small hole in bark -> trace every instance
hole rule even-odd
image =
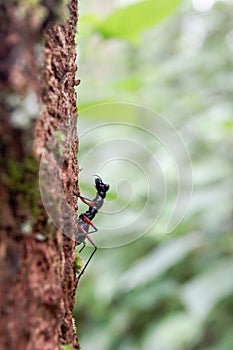
[[[66,159],[65,159],[63,164],[63,168],[68,168],[68,163]]]

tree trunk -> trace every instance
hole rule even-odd
[[[0,307],[1,314],[0,331],[0,350],[38,350],[79,349],[72,320],[72,311],[75,299],[75,242],[71,239],[74,234],[75,211],[77,210],[77,196],[78,166],[77,161],[78,141],[76,135],[76,111],[75,76],[76,72],[75,37],[75,28],[77,20],[77,0],[70,0],[67,20],[61,24],[62,1],[46,0],[39,2],[16,1],[10,0],[4,2],[0,1],[1,42],[0,47],[0,97],[0,148],[1,152],[0,165],[0,196],[1,200],[0,223]],[[71,217],[63,217],[63,207],[60,208],[62,225],[57,225],[62,232],[68,221],[69,237],[59,232],[49,219],[42,202],[39,189],[38,178],[40,160],[47,142],[56,129],[65,122],[69,124],[69,131],[66,135],[66,146],[61,172],[62,186],[67,205],[72,213]],[[47,168],[42,171],[42,176],[49,176],[51,169],[60,169],[55,152],[51,152],[49,156],[50,162]],[[47,191],[52,201],[56,201],[56,178],[44,185],[43,191]],[[31,121],[37,109],[36,95],[41,112],[33,128]],[[40,60],[40,52],[43,42],[44,48],[43,52],[44,60],[43,69]]]

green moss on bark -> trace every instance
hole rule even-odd
[[[38,181],[34,180],[38,178],[38,163],[33,156],[28,156],[30,157],[25,158],[23,163],[16,160],[11,159],[6,162],[6,172],[4,175],[4,180],[5,184],[8,188],[11,194],[11,198],[12,204],[20,203],[20,208],[24,211],[29,211],[32,215],[32,219],[37,219],[40,212],[40,208],[38,204],[40,200],[40,195]]]

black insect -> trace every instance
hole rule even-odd
[[[78,232],[76,235],[76,240],[78,245],[82,243],[83,245],[79,252],[79,253],[84,249],[86,245],[85,241],[86,239],[93,245],[94,249],[87,261],[83,267],[77,278],[77,284],[85,271],[88,265],[91,260],[97,249],[96,245],[89,235],[94,232],[98,232],[98,228],[94,225],[92,221],[100,209],[103,205],[105,197],[106,197],[106,193],[109,189],[109,185],[104,183],[99,176],[95,175],[95,185],[97,192],[95,198],[92,200],[89,199],[80,195],[78,196],[83,202],[89,206],[89,209],[85,212],[79,215],[78,220]],[[89,231],[90,227],[94,230]]]

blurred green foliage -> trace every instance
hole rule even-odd
[[[132,5],[124,7],[122,9],[115,11],[103,21],[100,24],[96,29],[104,38],[124,38],[129,40],[134,38],[139,35],[141,31],[146,29],[150,27],[167,15],[176,7],[180,0],[166,0],[162,2],[160,1],[146,0],[139,2],[133,3]]]
[[[174,11],[179,1],[147,1],[125,4],[121,1],[95,2],[90,0],[80,4],[80,14],[78,42],[79,74],[82,82],[78,90],[78,103],[80,110],[79,125],[110,121],[97,114],[86,117],[81,111],[86,107],[105,102],[117,101],[137,103],[154,108],[169,119],[180,133],[190,153],[193,167],[194,187],[191,205],[184,219],[174,232],[169,235],[164,234],[156,225],[142,238],[122,247],[98,250],[79,286],[75,311],[82,349],[121,350],[188,350],[233,350],[233,278],[232,195],[233,181],[232,177],[233,85],[233,50],[232,1],[216,2],[205,11],[198,11],[198,1],[187,1]],[[81,139],[79,159],[81,163],[89,149],[104,136],[100,134],[90,139]],[[81,189],[83,194],[92,197],[95,191],[81,173]],[[128,202],[123,196],[119,199],[113,185],[108,201]],[[92,161],[98,169],[98,162],[108,158],[107,150],[102,152],[103,159],[97,155]],[[129,209],[133,213],[143,200],[141,196]],[[109,219],[100,214],[95,223],[99,223]],[[109,172],[108,182],[113,184],[115,175]],[[167,206],[174,199],[168,195]],[[146,15],[150,5],[151,17]],[[131,181],[137,183],[136,174]],[[136,229],[132,224],[131,230],[133,234]]]

